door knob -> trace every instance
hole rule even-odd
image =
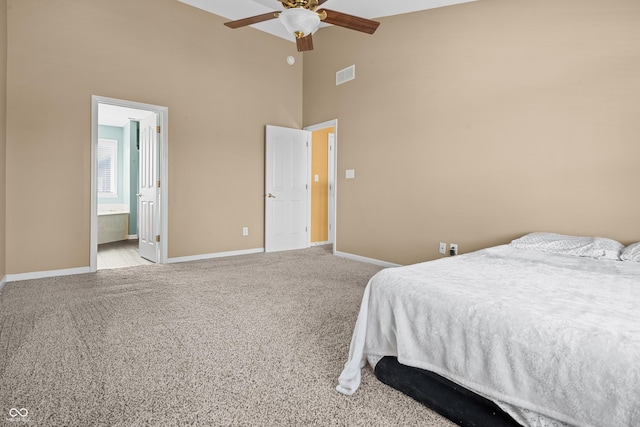
[[[271,198],[275,198],[277,197],[272,194],[272,193],[268,193],[267,197]]]

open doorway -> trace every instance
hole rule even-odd
[[[164,262],[166,255],[166,237],[162,243],[161,235],[166,235],[166,167],[167,163],[166,136],[167,108],[134,102],[93,96],[92,101],[92,186],[90,271],[106,268],[115,268]]]
[[[336,150],[337,120],[332,120],[304,128],[311,132],[310,175],[310,210],[309,221],[310,227],[309,242],[311,246],[335,244],[335,219],[336,207],[335,203],[336,185],[336,176],[335,167],[337,154]]]
[[[337,119],[304,128],[303,130],[267,125],[265,133],[265,252],[289,250],[319,245],[331,245],[335,253],[336,193],[337,130]],[[320,160],[317,165],[315,160]]]

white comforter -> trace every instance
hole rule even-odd
[[[401,363],[433,371],[486,397],[530,410],[578,426],[640,426],[640,263],[584,258],[517,249],[504,245],[454,257],[403,267],[382,270],[372,278],[366,288],[351,344],[349,358],[339,379],[338,392],[353,394],[360,384],[360,372],[368,355],[396,355]]]

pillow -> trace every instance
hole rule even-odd
[[[640,262],[640,242],[636,242],[624,248],[620,256],[623,261],[629,261]]]
[[[600,237],[574,236],[551,233],[539,233],[528,234],[512,241],[511,246],[521,249],[532,249],[552,253],[594,258],[614,259],[618,260],[624,245],[614,240]]]
[[[624,245],[612,239],[605,238],[599,237],[595,237],[594,240],[596,245],[602,248],[605,254],[600,258],[616,260],[620,260],[621,254],[624,248]]]

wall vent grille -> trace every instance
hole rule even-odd
[[[355,79],[355,65],[352,65],[337,72],[336,73],[336,85],[339,85],[348,81]]]

